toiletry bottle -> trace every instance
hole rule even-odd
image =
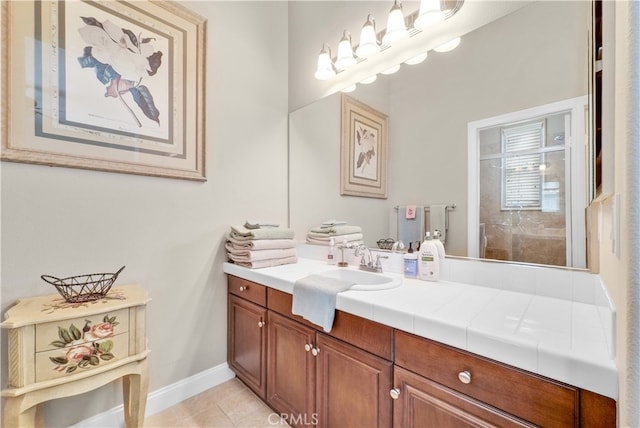
[[[418,278],[424,280],[435,281],[439,281],[439,275],[440,259],[438,255],[438,250],[429,232],[426,232],[424,241],[421,245],[418,260]]]
[[[433,236],[434,238],[433,240],[436,245],[438,249],[438,253],[441,260],[444,259],[446,254],[444,245],[441,239],[441,233],[440,231],[436,229]]]
[[[443,273],[445,254],[446,256],[444,245],[440,238],[441,237],[441,233],[437,228],[434,232],[433,237],[433,241],[438,251],[438,256],[440,261],[439,266],[440,264],[439,269],[441,275]]]
[[[335,242],[333,237],[331,237],[329,241],[329,247],[327,255],[327,264],[332,265],[336,264],[335,249]]]
[[[414,278],[417,276],[418,262],[418,255],[414,252],[411,241],[409,244],[409,248],[403,257],[404,261],[404,273],[405,277],[410,278]]]

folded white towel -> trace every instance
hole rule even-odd
[[[230,242],[225,245],[228,252],[228,257],[235,261],[254,261],[271,259],[282,258],[293,256],[296,256],[296,248],[278,249],[250,250],[244,249],[234,249]]]
[[[274,228],[279,227],[279,224],[262,222],[248,221],[243,225],[248,229],[271,228]]]
[[[295,248],[297,244],[297,241],[293,239],[273,239],[251,240],[239,240],[230,235],[227,238],[227,242],[232,244],[234,249],[246,249],[259,250],[266,249],[289,248]]]
[[[337,226],[325,227],[315,227],[309,230],[310,233],[316,233],[333,236],[338,235],[343,235],[357,233],[361,233],[363,229],[359,226],[351,225],[335,225]]]
[[[334,278],[330,278],[318,275],[310,275],[295,281],[293,289],[293,294],[292,313],[301,316],[311,322],[322,327],[325,332],[330,332],[332,328],[335,316],[336,297],[338,293],[347,290],[355,284],[355,282]]]
[[[238,240],[280,239],[294,239],[294,232],[292,229],[280,228],[248,229],[244,226],[240,225],[231,226],[230,236]]]
[[[331,219],[333,220],[328,220],[322,223],[321,226],[323,228],[327,228],[338,225],[343,225],[347,224],[347,221],[335,220]]]
[[[255,269],[269,267],[284,265],[289,264],[293,264],[297,263],[297,257],[295,256],[283,258],[252,261],[245,262],[247,261],[232,262],[235,264],[248,268]]]
[[[328,245],[330,244],[330,239],[333,237],[335,244],[340,244],[344,242],[350,243],[354,243],[359,242],[363,240],[363,233],[357,233],[355,234],[343,235],[337,236],[320,236],[310,235],[310,234],[306,237],[306,241],[313,244]]]

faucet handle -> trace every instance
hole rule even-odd
[[[377,254],[376,258],[376,262],[375,266],[381,273],[382,269],[381,260],[379,259],[387,259],[390,257],[388,256],[383,256],[379,254]]]

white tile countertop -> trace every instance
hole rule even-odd
[[[402,285],[394,289],[371,291],[346,291],[337,295],[337,309],[489,358],[615,399],[619,398],[614,349],[615,311],[598,277],[587,272],[540,267],[486,263],[475,260],[457,260],[448,258],[444,261],[441,281],[433,282],[402,278]],[[298,263],[252,270],[229,263],[224,263],[224,272],[291,294],[295,281],[311,274],[337,268],[317,259],[300,257]],[[402,263],[392,258],[386,261],[385,275],[401,277],[393,263]],[[479,284],[469,284],[465,276]],[[486,286],[486,280],[495,286]],[[346,269],[358,269],[352,265]]]

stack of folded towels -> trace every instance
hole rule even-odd
[[[330,245],[330,238],[334,239],[335,244],[345,243],[358,244],[362,243],[363,237],[361,226],[350,225],[345,221],[328,220],[317,227],[313,228],[308,231],[306,241],[311,244],[326,245]]]
[[[276,224],[252,222],[247,222],[243,225],[232,226],[225,245],[228,259],[233,263],[250,268],[259,268],[297,263],[296,243],[293,230],[286,228],[281,228]]]

